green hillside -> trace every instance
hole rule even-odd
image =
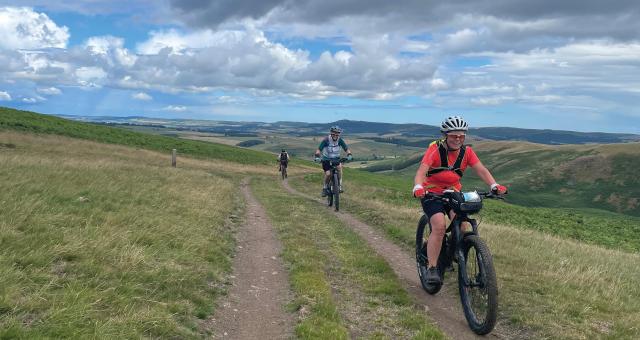
[[[283,253],[288,264],[293,296],[287,307],[306,312],[296,315],[296,334],[300,339],[347,338],[353,324],[351,317],[362,320],[358,334],[365,338],[395,338],[440,339],[445,337],[430,321],[426,313],[417,313],[413,302],[388,264],[372,251],[364,251],[366,243],[336,219],[327,220],[323,210],[313,203],[285,193],[283,186],[273,184],[276,173],[272,155],[261,153],[267,164],[242,163],[260,152],[239,148],[186,141],[200,158],[182,157],[177,168],[170,167],[163,152],[154,152],[138,146],[173,147],[172,140],[108,127],[67,121],[8,109],[2,116],[0,134],[0,200],[3,204],[0,215],[0,339],[47,339],[71,338],[126,339],[190,339],[211,338],[218,329],[211,317],[229,286],[232,260],[238,248],[235,235],[244,218],[244,204],[239,191],[241,178],[252,178],[251,187],[257,189],[284,242]],[[309,170],[295,162],[290,174]],[[345,259],[319,265],[318,258]]]
[[[299,320],[297,336],[316,339],[319,329],[347,334],[350,320],[339,314],[345,310],[359,310],[352,316],[372,323],[367,338],[384,338],[375,326],[388,324],[388,338],[435,337],[440,336],[423,317],[427,314],[416,313],[390,268],[353,233],[318,205],[284,191],[280,185],[274,185],[275,173],[272,154],[228,146],[145,134],[103,126],[74,122],[28,112],[0,109],[0,200],[4,204],[0,212],[0,338],[203,338],[212,335],[202,326],[215,308],[215,302],[224,292],[234,248],[233,234],[243,207],[238,195],[239,177],[253,177],[251,184],[280,233],[295,295],[294,305],[311,313]],[[640,218],[596,209],[529,208],[511,204],[522,192],[515,183],[507,183],[514,189],[507,202],[488,201],[480,216],[484,236],[493,252],[499,277],[501,300],[500,324],[521,328],[533,338],[638,338],[638,266]],[[601,181],[603,176],[624,179],[612,166],[636,158],[638,151],[625,145],[548,147],[534,144],[497,142],[476,145],[482,158],[496,174],[531,186],[568,185],[566,178],[574,180],[573,188]],[[410,255],[421,210],[418,201],[410,196],[413,164],[391,177],[347,168],[342,209],[381,230],[386,236],[404,247]],[[291,184],[300,191],[319,196],[320,171],[309,172],[297,162],[292,167]],[[163,155],[178,144],[198,158],[184,158],[177,169],[169,167]],[[525,165],[540,163],[554,165],[544,174],[557,182],[536,181]],[[473,176],[465,176],[466,186],[474,187]],[[345,292],[357,292],[357,303]],[[560,190],[552,199],[564,197]]]
[[[601,209],[640,217],[640,179],[632,174],[632,169],[640,168],[640,143],[573,145],[552,146],[522,142],[477,142],[473,147],[482,161],[492,172],[498,181],[511,187],[510,202],[525,206]],[[366,168],[368,171],[383,172],[391,176],[398,176],[410,179],[414,176],[422,153],[418,153],[409,157],[396,160],[383,161]],[[471,188],[483,188],[487,186],[471,171],[467,171],[463,179],[463,186]]]
[[[31,112],[0,107],[0,130],[12,130],[42,134],[52,134],[84,139],[104,143],[125,145],[170,153],[173,148],[177,149],[179,153],[201,158],[221,159],[246,164],[272,164],[273,160],[270,155],[260,152],[251,151],[239,152],[237,148],[229,146],[198,141],[184,140],[165,136],[149,134],[142,134],[124,129],[101,125],[89,124]]]

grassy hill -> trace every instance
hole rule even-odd
[[[640,180],[633,173],[633,169],[640,167],[640,143],[573,145],[562,145],[555,146],[522,142],[492,142],[486,141],[473,143],[473,147],[482,161],[492,172],[498,181],[511,187],[510,202],[526,206],[602,209],[640,217]],[[408,157],[380,162],[365,169],[374,172],[384,172],[388,175],[413,178],[421,157],[421,152]],[[471,171],[467,171],[463,179],[463,186],[470,188],[484,188],[485,184]]]
[[[0,339],[85,338],[199,338],[198,320],[212,312],[215,299],[224,293],[225,274],[230,270],[231,258],[223,255],[233,252],[232,221],[227,218],[241,208],[240,201],[232,199],[237,188],[231,177],[210,171],[215,168],[212,163],[182,160],[178,169],[171,168],[163,155],[154,152],[51,135],[39,135],[0,131],[0,163],[3,167],[0,176]]]
[[[237,247],[234,235],[244,216],[239,183],[240,178],[252,178],[268,211],[279,227],[294,294],[287,308],[299,310],[295,333],[301,339],[346,338],[357,322],[358,334],[368,338],[396,338],[439,339],[445,338],[424,313],[416,313],[415,306],[387,263],[370,251],[363,251],[367,245],[343,225],[326,219],[316,205],[287,194],[274,180],[277,174],[271,154],[201,142],[154,136],[102,126],[67,121],[8,109],[0,118],[0,201],[3,207],[0,211],[0,338],[155,338],[188,339],[210,338],[214,329],[210,317],[228,288],[232,260]],[[177,141],[198,157],[180,157],[177,168],[170,167],[166,153],[138,147],[142,145],[163,150]],[[339,258],[357,261],[350,264],[335,262],[319,265],[318,258]],[[295,161],[289,174],[293,176],[309,169]],[[316,242],[309,244],[308,234],[317,235]],[[113,144],[98,143],[92,140],[109,141]]]
[[[349,318],[339,314],[352,309],[373,338],[378,325],[388,325],[389,334],[423,334],[415,338],[432,338],[440,336],[413,307],[389,267],[335,218],[328,218],[322,207],[284,192],[274,181],[276,174],[272,154],[210,143],[142,134],[110,127],[68,121],[28,112],[5,109],[0,111],[0,203],[0,338],[202,338],[210,335],[201,327],[224,290],[234,247],[233,234],[242,208],[237,189],[238,177],[254,177],[253,185],[284,242],[284,256],[290,271],[295,297],[292,306],[308,313],[300,317],[297,336],[312,339],[319,329],[336,330],[348,337]],[[638,293],[640,241],[640,218],[594,209],[529,208],[491,200],[481,214],[483,235],[493,252],[500,283],[501,309],[500,322],[524,329],[532,338],[639,338],[640,302]],[[413,175],[387,176],[347,168],[342,208],[381,230],[411,254],[416,222],[421,213],[418,202],[409,195]],[[593,169],[609,163],[609,157],[630,151],[620,145],[551,147],[518,143],[495,142],[476,146],[482,157],[501,177],[534,178],[525,167],[533,162],[555,164],[553,177],[576,176],[576,187],[601,180]],[[320,175],[316,165],[310,173],[297,163],[292,166],[290,182],[299,190],[318,196]],[[175,147],[191,151],[194,158],[182,157],[176,169],[168,167],[168,150]],[[562,168],[555,157],[572,161],[573,169]],[[606,157],[604,163],[582,157]],[[508,154],[518,164],[504,162]],[[447,284],[452,284],[454,275],[448,275]]]
[[[170,153],[173,148],[177,149],[179,154],[183,154],[201,158],[220,159],[247,164],[274,164],[271,156],[264,153],[251,151],[239,152],[237,148],[225,145],[183,140],[161,135],[143,134],[120,128],[72,121],[52,116],[0,107],[0,130],[12,130],[42,134],[52,134],[84,139],[104,143],[125,145],[163,152]]]
[[[599,211],[579,209],[526,208],[498,201],[489,200],[480,214],[475,216],[480,222],[480,232],[491,250],[498,277],[500,296],[499,324],[510,325],[510,329],[520,329],[522,333],[502,334],[506,338],[558,339],[637,339],[640,335],[637,325],[640,320],[640,290],[637,283],[640,278],[640,241],[636,236],[640,231],[640,218]],[[341,210],[346,211],[378,229],[389,238],[405,248],[409,255],[415,248],[415,228],[422,212],[418,201],[410,196],[412,180],[348,170],[345,179],[345,193],[341,198]],[[311,195],[318,195],[319,176],[314,174],[301,178],[290,178],[289,183],[298,190]],[[456,273],[449,273],[445,279],[448,288],[457,290],[454,285]]]
[[[342,120],[326,123],[282,122],[267,123],[261,122],[240,122],[153,118],[145,117],[92,117],[64,116],[65,118],[107,124],[173,130],[189,133],[208,133],[234,137],[247,136],[258,134],[279,134],[300,137],[312,137],[326,134],[330,126],[337,125],[343,128],[347,135],[352,136],[386,139],[386,143],[411,144],[417,139],[432,139],[440,136],[439,127],[435,126],[419,124],[399,124],[346,120]],[[469,134],[474,138],[496,140],[525,141],[551,145],[560,144],[616,143],[640,141],[640,135],[636,134],[585,132],[554,130],[525,129],[506,127],[488,127],[486,128],[471,128]]]

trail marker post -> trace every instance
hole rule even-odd
[[[176,161],[177,151],[176,149],[172,149],[172,167],[176,168]]]

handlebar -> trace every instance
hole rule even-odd
[[[428,192],[425,195],[422,199],[433,199],[442,201],[447,202],[449,201],[449,197],[447,197],[447,193],[454,192],[452,191],[445,191],[444,193],[440,194],[436,194]],[[484,198],[492,199],[496,199],[505,200],[504,195],[502,195],[492,192],[491,191],[487,192],[476,191],[478,195]]]
[[[505,199],[504,195],[507,193],[503,194],[499,194],[495,192],[491,191],[487,192],[478,192],[479,195],[485,198],[494,199],[498,199],[503,200]]]
[[[337,160],[337,163],[346,163],[352,161],[353,161],[353,159],[349,160],[348,158],[341,157],[341,158],[334,160],[329,160],[329,161],[336,163]],[[315,157],[314,160],[314,162],[318,162],[322,161],[322,158],[318,157]]]

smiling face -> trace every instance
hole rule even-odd
[[[336,132],[331,132],[330,134],[333,141],[337,141],[340,135],[340,133]]]
[[[450,150],[457,150],[463,145],[466,135],[464,131],[453,131],[446,134],[446,141],[447,145]]]

